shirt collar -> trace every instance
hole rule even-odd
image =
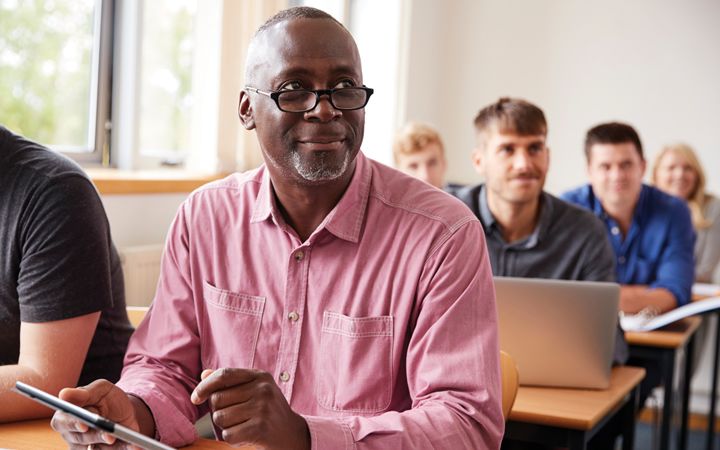
[[[496,221],[489,208],[487,197],[487,190],[485,186],[486,185],[482,185],[478,193],[479,198],[478,201],[479,206],[480,218],[484,226],[489,229],[497,226]]]
[[[640,221],[644,218],[649,190],[649,186],[643,183],[641,189],[638,199],[633,212],[633,223]],[[604,209],[600,200],[595,195],[591,185],[587,185],[587,195],[593,212],[598,216],[604,219],[608,219],[609,216]]]
[[[323,228],[339,238],[355,243],[359,242],[359,237],[366,211],[372,179],[372,169],[367,159],[360,151],[355,160],[355,170],[351,180],[345,192],[337,204],[313,233],[314,235]],[[258,195],[255,202],[251,219],[251,223],[263,222],[271,216],[276,224],[284,223],[273,192],[271,179],[268,170],[263,166],[261,170],[262,181]]]
[[[535,247],[550,225],[552,218],[552,209],[551,202],[546,198],[549,194],[542,191],[539,204],[540,214],[538,221],[531,235],[521,241],[510,244],[515,247],[530,249]],[[479,197],[479,208],[481,221],[488,231],[493,231],[499,239],[504,241],[496,221],[489,208],[487,197],[487,191],[484,184],[478,193]]]

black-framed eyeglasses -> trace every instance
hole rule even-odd
[[[374,91],[374,90],[365,86],[359,87],[348,87],[329,89],[314,90],[304,89],[269,91],[263,91],[254,87],[246,86],[246,90],[270,97],[281,111],[296,113],[312,111],[317,105],[321,96],[327,95],[332,106],[338,110],[356,110],[365,107]]]

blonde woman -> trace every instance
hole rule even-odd
[[[705,175],[702,167],[695,153],[691,147],[685,144],[675,144],[664,147],[656,158],[652,173],[652,183],[660,189],[672,195],[685,199],[690,207],[694,227],[697,233],[697,238],[695,246],[695,277],[697,282],[720,283],[720,199],[707,193],[705,189]]]

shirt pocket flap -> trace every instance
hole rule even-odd
[[[265,298],[246,294],[238,293],[218,288],[205,281],[203,285],[203,295],[206,303],[210,304],[216,307],[230,311],[254,315],[262,315],[265,304]]]
[[[356,318],[350,317],[337,313],[324,311],[322,331],[324,332],[357,338],[380,336],[392,336],[393,326],[393,316],[379,316]]]

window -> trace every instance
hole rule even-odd
[[[112,132],[134,136],[125,150],[133,154],[127,158],[113,155],[115,163],[122,160],[127,168],[147,167],[182,162],[190,147],[192,125],[195,24],[198,0],[125,0],[121,2],[110,0],[0,0],[0,93],[0,122],[12,130],[67,154],[83,163],[107,163]],[[125,114],[123,97],[137,99],[128,112],[134,120],[121,121],[115,116]],[[113,89],[110,83],[115,77],[123,89]],[[115,102],[111,105],[111,94],[114,90]]]
[[[63,152],[83,163],[108,165],[124,169],[149,169],[165,166],[179,166],[199,172],[225,172],[255,167],[262,161],[255,136],[242,129],[237,118],[237,96],[243,85],[245,50],[258,26],[279,10],[300,2],[291,0],[73,0],[0,0],[0,123],[28,137]],[[357,38],[365,71],[365,83],[376,90],[368,108],[368,124],[363,147],[367,154],[383,162],[390,162],[390,143],[397,120],[397,41],[373,33],[379,20],[386,31],[399,28],[400,0],[393,0],[382,4],[367,0],[331,0],[318,5],[345,23]]]
[[[0,97],[0,123],[17,132],[69,154],[80,160],[100,162],[107,135],[105,128],[109,111],[108,96],[100,93],[107,90],[110,73],[108,64],[102,65],[103,58],[107,58],[110,40],[104,28],[111,28],[111,3],[98,0],[38,0],[34,1],[0,0]]]

